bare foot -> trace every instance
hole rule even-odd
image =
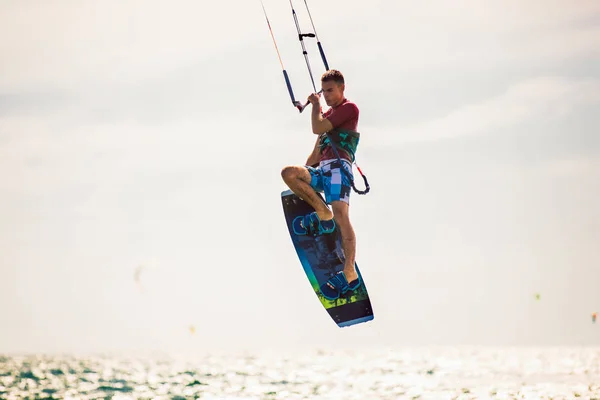
[[[344,274],[346,277],[348,283],[350,283],[357,279],[358,279],[358,275],[353,265],[351,268],[344,267]]]
[[[353,266],[350,270],[350,268],[344,268],[344,270],[343,271],[348,283],[350,283],[358,279],[358,275],[355,268]],[[330,288],[335,289],[333,285],[331,283],[327,282],[327,284]]]
[[[324,221],[331,220],[334,216],[332,211],[328,208],[327,207],[325,211],[317,211],[317,214],[320,220]]]

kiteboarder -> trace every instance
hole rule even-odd
[[[321,288],[322,294],[329,299],[335,299],[349,290],[355,290],[362,284],[355,268],[356,240],[355,233],[349,218],[349,200],[353,178],[352,171],[352,164],[358,143],[359,135],[357,128],[359,117],[359,108],[344,96],[345,84],[344,76],[340,71],[331,69],[324,73],[321,78],[322,94],[329,108],[323,115],[320,103],[320,94],[314,93],[307,98],[312,107],[311,118],[312,133],[318,135],[313,149],[304,166],[288,166],[282,169],[281,175],[284,181],[293,192],[307,202],[316,210],[300,219],[294,228],[298,234],[319,235],[329,235],[338,229],[342,239],[342,247],[345,259],[343,270],[331,277]],[[321,197],[315,192],[322,192],[325,196],[325,203]]]

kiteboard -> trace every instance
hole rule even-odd
[[[356,269],[363,283],[357,290],[348,292],[335,300],[328,300],[321,293],[319,288],[332,276],[343,269],[344,261],[343,252],[341,244],[341,237],[336,233],[319,236],[296,235],[293,230],[292,223],[297,216],[305,215],[314,211],[313,207],[297,196],[290,189],[281,193],[283,209],[289,233],[302,266],[311,286],[321,303],[335,323],[340,327],[345,327],[373,320],[374,316],[366,286],[357,265],[355,264]]]

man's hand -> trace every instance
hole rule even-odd
[[[320,105],[320,94],[316,93],[312,93],[314,94],[309,95],[308,99],[307,99],[313,106],[316,105]]]

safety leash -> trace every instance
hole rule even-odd
[[[367,177],[363,173],[356,162],[353,162],[354,165],[356,165],[357,169],[361,175],[364,181],[365,186],[365,190],[358,190],[355,186],[354,182],[353,175],[348,172],[344,166],[344,164],[339,154],[335,144],[331,139],[331,138],[326,134],[329,139],[331,148],[332,148],[340,164],[340,168],[349,180],[352,188],[357,194],[362,195],[367,194],[370,190],[370,186],[368,182]]]

